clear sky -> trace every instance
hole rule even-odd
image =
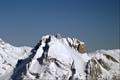
[[[94,51],[98,49],[114,49],[119,48],[119,18],[120,18],[119,14],[120,7],[119,0],[0,0],[0,37],[4,40],[16,46],[24,46],[24,45],[33,47],[42,36],[48,34],[54,34],[59,33],[64,36],[68,36],[77,38],[86,42],[89,51]]]

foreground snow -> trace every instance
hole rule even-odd
[[[119,74],[120,76],[119,70],[120,70],[119,66],[120,62],[120,51],[119,49],[113,50],[99,50],[95,52],[91,55],[91,53],[88,57],[88,53],[87,55],[86,50],[84,42],[78,40],[74,38],[63,38],[59,35],[54,36],[52,35],[45,35],[47,36],[43,36],[42,38],[32,50],[29,47],[22,47],[20,48],[14,47],[9,44],[9,47],[8,49],[8,44],[4,43],[1,39],[0,50],[0,55],[2,56],[7,55],[5,56],[10,56],[10,57],[9,61],[6,57],[1,57],[0,60],[1,66],[4,65],[2,60],[7,60],[6,62],[12,65],[13,67],[10,69],[3,71],[2,67],[1,68],[0,66],[1,74],[1,79],[6,79],[4,80],[11,79],[15,80],[28,79],[33,79],[52,80],[80,80],[78,79],[87,80],[101,80],[105,79],[110,80],[115,80],[120,79]],[[5,52],[2,46],[4,45],[2,44],[7,45],[7,46],[4,46],[5,50],[8,50],[8,52]],[[7,63],[6,66],[8,67]],[[10,77],[5,77],[8,76]]]

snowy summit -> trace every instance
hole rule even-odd
[[[89,55],[88,55],[86,47],[84,42],[79,40],[75,38],[69,38],[71,37],[64,38],[59,35],[45,35],[47,36],[43,36],[40,41],[36,44],[36,46],[32,49],[29,47],[14,47],[11,45],[7,43],[5,43],[1,38],[0,41],[0,73],[0,79],[4,79],[6,80],[10,79],[15,80],[37,79],[46,80],[105,80],[116,80],[120,79],[119,75],[120,75],[119,69],[120,70],[119,66],[120,62],[120,56],[119,58],[120,52],[120,50],[119,49],[113,50],[99,50],[94,53],[95,54]],[[6,67],[10,67],[10,69],[9,69]]]

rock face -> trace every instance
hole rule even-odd
[[[1,77],[1,79],[5,79],[5,80],[9,79],[16,80],[27,80],[31,79],[52,80],[118,80],[120,79],[119,75],[120,75],[119,69],[120,70],[119,66],[120,62],[120,51],[119,49],[113,50],[99,50],[94,53],[88,55],[86,52],[86,48],[84,42],[81,41],[75,38],[71,38],[67,37],[68,38],[63,38],[59,35],[45,35],[47,36],[43,36],[41,39],[34,48],[33,48],[29,54],[27,54],[27,57],[22,58],[18,57],[17,62],[14,68],[13,73],[10,74],[12,75],[7,74],[5,75],[10,76],[9,78]],[[28,51],[29,53],[30,49],[30,47]]]

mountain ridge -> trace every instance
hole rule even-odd
[[[60,80],[62,79],[67,80],[82,79],[86,80],[91,79],[89,80],[103,79],[112,80],[116,80],[120,79],[119,74],[120,76],[119,70],[120,56],[120,49],[110,50],[99,50],[95,52],[95,53],[91,55],[88,53],[84,42],[79,40],[75,38],[68,38],[70,37],[64,38],[59,35],[45,35],[47,36],[43,36],[33,49],[29,47],[20,47],[18,48],[11,45],[7,43],[7,45],[1,38],[0,41],[0,55],[3,55],[2,53],[3,51],[3,45],[6,51],[7,50],[8,50],[7,54],[5,51],[4,53],[8,55],[8,54],[15,55],[15,53],[22,55],[22,57],[19,56],[17,59],[15,57],[15,63],[11,62],[9,63],[12,65],[14,65],[14,67],[9,71],[12,71],[9,75],[7,71],[7,70],[3,72],[2,69],[2,67],[0,67],[1,73],[0,77],[5,80],[10,79],[14,80],[35,79],[44,79],[49,80],[47,79]],[[1,65],[3,65],[3,63],[1,60],[4,59],[0,56],[0,61]],[[7,73],[9,77],[7,79],[3,76],[6,75]],[[6,47],[12,47],[12,49],[11,50]],[[14,52],[14,49],[18,51],[19,52]],[[11,56],[11,60],[14,60],[14,56],[13,59]],[[5,57],[4,61],[6,59]]]

